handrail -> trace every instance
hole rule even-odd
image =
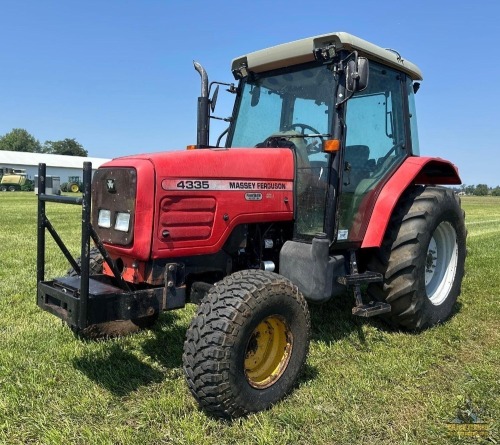
[[[43,201],[48,202],[62,203],[67,204],[82,205],[83,201],[83,196],[81,197],[73,197],[63,196],[41,193],[39,193],[38,198],[38,199]]]

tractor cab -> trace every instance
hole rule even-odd
[[[233,60],[232,71],[239,84],[230,126],[227,132],[226,147],[289,147],[294,153],[296,169],[295,180],[296,199],[295,214],[295,239],[310,240],[319,232],[325,232],[329,239],[342,244],[348,243],[361,244],[374,203],[383,185],[404,159],[419,152],[414,96],[421,74],[418,68],[393,51],[382,49],[353,36],[343,33],[335,33],[286,44],[249,54]]]

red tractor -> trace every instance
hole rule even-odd
[[[235,417],[268,408],[293,388],[308,353],[310,330],[308,302],[322,303],[352,290],[354,298],[353,315],[363,317],[380,316],[395,327],[419,331],[448,319],[459,293],[464,270],[466,231],[459,200],[451,190],[435,184],[461,184],[456,166],[440,158],[420,157],[414,97],[423,76],[417,67],[397,54],[345,33],[332,33],[288,43],[239,57],[232,61],[232,71],[239,84],[209,83],[205,70],[195,62],[202,79],[202,93],[198,100],[197,144],[186,151],[137,155],[114,159],[96,170],[92,182],[90,163],[85,165],[83,198],[52,196],[44,193],[44,166],[40,165],[38,241],[38,305],[65,321],[80,334],[110,336],[153,325],[161,311],[182,308],[188,301],[199,305],[188,331],[184,346],[183,365],[190,390],[203,409],[216,416]],[[74,260],[45,215],[47,201],[82,204],[82,244],[80,260]],[[212,147],[209,141],[209,124],[220,84],[236,97],[229,127]],[[72,265],[72,274],[46,282],[44,275],[46,228],[54,238]]]

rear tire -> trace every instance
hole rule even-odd
[[[141,330],[150,328],[154,325],[160,315],[156,313],[150,316],[129,320],[118,320],[90,325],[86,328],[77,332],[82,337],[91,339],[119,337],[135,333]],[[103,273],[103,267],[104,259],[98,248],[94,247],[89,251],[90,261],[90,275],[97,275]],[[78,276],[74,268],[70,268],[67,273],[67,276]],[[81,259],[79,256],[76,260],[78,265],[81,265]]]
[[[232,418],[267,409],[286,395],[296,383],[307,356],[310,334],[310,320],[307,304],[296,286],[280,275],[258,270],[245,270],[228,276],[214,286],[203,300],[188,330],[184,347],[183,362],[188,386],[201,407],[210,414],[219,417]]]
[[[74,193],[75,193],[79,192],[80,188],[78,184],[74,183],[73,183],[68,186],[68,191]]]
[[[449,318],[461,290],[466,252],[466,238],[465,217],[458,198],[453,191],[442,187],[426,186],[415,186],[403,195],[391,219],[381,248],[376,251],[368,262],[368,269],[382,273],[385,282],[369,284],[367,292],[373,299],[389,303],[392,308],[391,313],[384,317],[393,326],[413,330],[421,330],[435,325]]]

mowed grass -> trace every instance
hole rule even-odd
[[[388,444],[498,443],[500,406],[500,297],[500,198],[463,198],[469,234],[466,275],[454,316],[446,323],[419,334],[390,331],[380,321],[356,319],[350,315],[352,301],[347,295],[322,306],[312,306],[313,338],[305,372],[294,392],[270,410],[230,422],[207,417],[197,406],[184,381],[181,359],[184,335],[196,307],[189,305],[185,309],[162,314],[155,328],[130,337],[98,342],[81,341],[55,317],[38,309],[36,301],[36,201],[33,193],[0,193],[0,444],[284,444]],[[80,207],[50,204],[47,213],[75,255],[79,248]],[[450,433],[447,424],[458,417],[470,418],[487,423],[488,438],[466,438]],[[48,244],[47,277],[64,275],[68,265],[51,240]]]

